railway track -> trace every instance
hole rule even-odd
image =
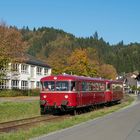
[[[62,115],[57,116],[51,115],[38,116],[30,118],[28,118],[17,120],[5,122],[0,123],[0,133],[5,132],[6,132],[9,133],[7,132],[17,131],[21,129],[26,130],[38,124],[44,122],[42,123],[47,123],[53,121],[64,120],[64,119],[69,117],[72,115],[65,114],[67,115],[64,115],[60,116]],[[102,108],[104,107],[103,106],[97,106],[96,106],[94,109],[94,110],[98,110]],[[84,113],[91,111],[92,110],[87,110],[89,111],[78,112],[80,113],[76,112],[79,114]],[[105,109],[106,108],[110,107],[110,106],[109,104],[109,106],[104,106]],[[93,108],[91,109],[93,110]]]
[[[65,118],[69,116],[69,115],[60,116],[46,115],[44,116],[38,116],[30,118],[28,118],[17,120],[6,122],[4,122],[0,123],[0,132],[8,132],[6,133],[10,132],[17,131],[21,129],[27,130],[27,129],[32,127],[42,122],[46,122],[46,123],[48,122],[60,120]]]

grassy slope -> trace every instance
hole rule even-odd
[[[24,118],[28,117],[37,116],[40,114],[39,103],[39,101],[35,101],[31,102],[4,102],[0,103],[0,122],[8,121],[13,120]]]

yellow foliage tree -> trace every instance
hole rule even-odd
[[[116,79],[117,73],[115,68],[111,65],[107,64],[104,64],[100,66],[100,68],[99,73],[102,78],[111,79]]]
[[[91,65],[88,55],[88,51],[85,49],[76,49],[71,55],[68,59],[68,66],[66,70],[69,74],[70,73],[78,75],[91,76],[92,76],[96,75],[96,71],[93,65],[92,63]]]

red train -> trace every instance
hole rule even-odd
[[[123,97],[123,83],[119,81],[101,79],[99,78],[95,78],[80,76],[71,75],[63,74],[64,75],[51,76],[45,77],[41,79],[42,89],[40,95],[40,102],[41,114],[44,114],[51,111],[59,110],[64,111],[68,111],[72,110],[75,115],[76,110],[77,110],[81,108],[90,107],[95,105],[108,103],[113,102],[120,102]]]

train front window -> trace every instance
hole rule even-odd
[[[68,81],[57,81],[56,84],[56,91],[69,91],[69,86]]]
[[[43,86],[46,91],[54,91],[55,89],[55,82],[53,81],[45,81]]]

